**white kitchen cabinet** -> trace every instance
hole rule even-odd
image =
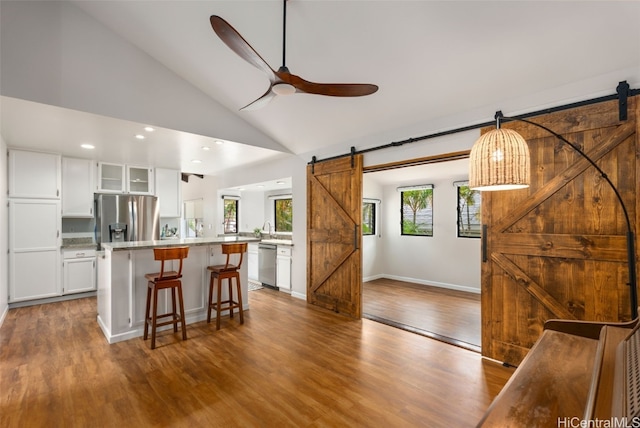
[[[98,185],[97,189],[99,192],[124,193],[126,188],[125,183],[125,166],[121,164],[114,164],[101,162],[97,164],[98,170]]]
[[[52,154],[17,150],[9,150],[8,168],[9,172],[8,183],[8,194],[9,198],[51,199],[60,199],[61,179],[61,156]]]
[[[259,254],[258,245],[256,242],[255,244],[249,243],[247,252],[248,274],[248,280],[259,281]]]
[[[63,250],[63,294],[69,294],[92,291],[96,291],[96,258],[94,249],[73,249],[73,250]]]
[[[94,182],[95,172],[94,161],[85,159],[63,158],[62,161],[62,217],[85,218],[93,218],[94,201],[93,199],[94,189]]]
[[[61,295],[60,278],[60,201],[52,200],[41,200],[15,199],[9,201],[9,302],[15,302],[57,296]]]
[[[153,194],[154,190],[154,173],[153,168],[100,162],[98,165],[98,191],[105,193],[123,193],[146,194]]]
[[[126,169],[127,171],[127,187],[126,191],[129,193],[154,195],[154,172],[153,168],[138,166],[133,166],[127,165]]]
[[[280,291],[285,291],[290,292],[291,288],[291,247],[287,246],[280,246],[280,244],[277,248],[276,267],[277,271],[276,278],[276,285]]]
[[[156,168],[155,173],[155,180],[156,196],[158,196],[160,213],[160,217],[166,218],[171,217],[181,217],[181,172],[178,170]]]

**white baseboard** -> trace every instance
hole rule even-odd
[[[373,280],[385,278],[385,275],[383,274],[375,274],[377,275],[367,276],[369,277],[364,277],[362,281],[364,282],[373,281]]]
[[[7,304],[4,309],[3,313],[0,316],[0,327],[2,327],[4,320],[5,320],[8,313],[9,308],[8,304]]]
[[[306,301],[307,299],[306,293],[300,293],[292,290],[291,292],[291,296],[299,299],[304,300]]]
[[[377,279],[385,278],[389,279],[419,284],[423,285],[432,286],[466,292],[477,294],[481,294],[481,290],[478,288],[454,284],[445,283],[414,278],[398,276],[394,275],[386,275],[376,275],[370,278]],[[373,279],[365,279],[364,282],[372,280]]]

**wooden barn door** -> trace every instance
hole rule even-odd
[[[502,126],[518,131],[528,142],[531,154],[531,188],[513,191],[482,192],[482,222],[487,228],[483,238],[482,289],[482,355],[517,366],[540,335],[545,321],[552,318],[604,321],[620,321],[630,319],[628,276],[626,253],[626,225],[622,211],[613,191],[592,166],[570,147],[542,130],[524,123],[510,122]],[[638,100],[629,99],[628,121],[619,121],[617,100],[532,118],[531,120],[546,126],[578,145],[605,171],[620,192],[630,215],[634,232],[638,223],[637,194],[640,177],[638,173]]]
[[[307,176],[307,302],[359,319],[362,314],[362,271],[361,236],[362,202],[362,154],[350,157],[308,165]]]

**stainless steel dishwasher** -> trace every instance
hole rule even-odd
[[[277,289],[276,284],[276,260],[277,246],[273,244],[260,243],[258,248],[259,250],[259,267],[258,278],[261,283],[266,286]]]

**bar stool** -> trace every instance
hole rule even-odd
[[[220,324],[221,312],[224,310],[229,310],[230,318],[233,318],[233,312],[236,307],[239,313],[240,324],[244,324],[243,314],[241,284],[239,272],[243,261],[243,256],[247,249],[247,243],[234,243],[232,244],[222,244],[222,253],[226,255],[226,263],[222,265],[208,266],[207,268],[211,273],[210,278],[208,311],[207,316],[207,323],[211,323],[211,314],[212,310],[216,310],[216,330],[220,330]],[[223,301],[221,296],[222,282],[224,279],[228,279],[228,299]],[[232,278],[236,279],[237,301],[233,301]],[[213,298],[216,278],[218,280],[217,287],[216,301],[214,303]],[[240,255],[233,258],[238,259],[237,264],[231,264],[231,255]]]
[[[145,341],[148,337],[148,329],[151,325],[151,349],[155,349],[156,331],[157,327],[172,324],[174,333],[178,333],[178,323],[181,324],[182,337],[183,341],[187,339],[184,317],[184,308],[181,278],[182,274],[183,259],[188,256],[189,247],[173,247],[171,248],[154,248],[154,259],[161,261],[160,272],[147,274],[144,276],[148,281],[146,304],[144,336]],[[158,315],[158,291],[164,289],[171,289],[172,312]],[[165,271],[165,262],[179,259],[179,267],[177,271]],[[159,323],[157,319],[171,317],[171,319]],[[177,302],[179,306],[180,313],[177,312]],[[176,302],[176,290],[178,299]]]

